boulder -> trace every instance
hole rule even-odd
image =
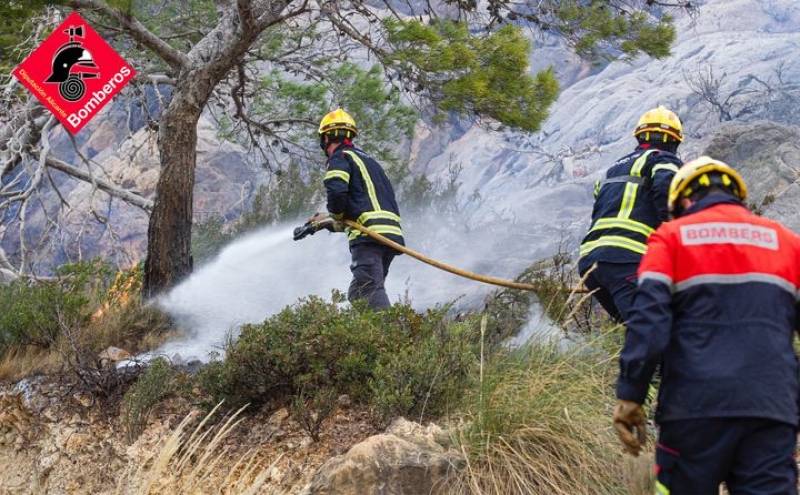
[[[385,433],[373,436],[354,446],[345,454],[332,458],[320,467],[302,493],[306,495],[325,495],[329,494],[348,495],[414,495],[434,493],[443,486],[449,473],[460,468],[463,464],[462,456],[440,444],[447,436],[435,425],[424,427],[400,418]]]
[[[778,124],[767,120],[744,124],[729,124],[721,127],[711,135],[708,143],[703,149],[703,153],[726,162],[738,170],[747,183],[749,192],[748,204],[752,205],[759,213],[779,221],[796,231],[800,231],[800,215],[796,214],[800,206],[800,127]]]
[[[100,353],[98,357],[102,363],[115,363],[130,359],[133,357],[128,351],[114,346],[110,346]]]
[[[4,443],[11,443],[19,437],[27,439],[33,438],[35,431],[35,416],[25,404],[23,395],[19,393],[13,394],[4,394],[0,395],[0,436],[4,436]]]

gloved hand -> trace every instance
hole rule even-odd
[[[646,441],[646,417],[641,405],[631,401],[623,400],[619,400],[614,410],[613,417],[613,423],[624,449],[633,456],[638,456],[642,448]]]
[[[325,220],[330,218],[330,216],[326,213],[321,213],[317,212],[307,220],[307,223],[314,224],[319,224],[323,222]]]
[[[337,233],[344,232],[345,230],[345,224],[342,222],[331,219],[331,222],[324,228],[328,228],[331,232]]]
[[[344,223],[333,219],[329,214],[323,213],[315,213],[308,221],[308,223],[312,224],[316,230],[326,229],[332,232],[344,232],[345,228]]]

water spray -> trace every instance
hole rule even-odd
[[[536,285],[518,282],[490,276],[474,273],[434,259],[389,239],[367,227],[350,220],[345,220],[341,222],[348,227],[359,231],[373,239],[397,251],[408,255],[422,262],[444,271],[469,279],[483,283],[513,289],[535,292],[540,289]],[[293,238],[296,242],[323,229],[333,230],[335,222],[331,217],[327,217],[317,222],[310,221],[301,226],[294,229]],[[585,292],[584,288],[570,288],[569,292]]]

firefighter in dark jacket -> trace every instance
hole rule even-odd
[[[730,494],[777,495],[796,494],[797,472],[795,457],[798,423],[798,362],[793,347],[794,332],[800,329],[800,237],[778,223],[752,214],[744,205],[748,193],[740,174],[725,164],[706,156],[685,164],[672,181],[668,205],[676,219],[663,224],[648,240],[648,247],[638,272],[638,291],[628,323],[625,344],[621,354],[614,424],[626,449],[636,456],[645,440],[645,418],[642,408],[655,368],[662,364],[656,417],[660,429],[656,452],[657,491],[661,494],[717,495],[720,483],[725,482]]]
[[[327,194],[327,210],[335,221],[329,230],[344,230],[348,236],[352,261],[351,268],[353,278],[348,291],[348,299],[352,302],[363,298],[372,309],[389,308],[390,303],[384,287],[384,282],[393,259],[398,252],[379,243],[357,230],[342,227],[341,220],[351,220],[402,245],[404,241],[399,210],[392,185],[382,167],[371,157],[353,145],[353,140],[358,133],[354,119],[342,109],[335,109],[323,118],[319,127],[320,144],[328,159],[324,182]],[[323,217],[315,215],[310,222],[319,222]]]
[[[594,297],[614,319],[621,322],[627,319],[636,289],[636,270],[645,250],[647,237],[668,217],[667,196],[670,182],[682,163],[676,155],[677,149],[683,139],[681,122],[676,114],[660,106],[643,114],[633,132],[639,144],[632,153],[620,159],[608,169],[605,179],[596,182],[594,193],[595,199],[590,230],[582,241],[578,267],[588,289],[594,291]]]

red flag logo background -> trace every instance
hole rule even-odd
[[[14,76],[35,95],[58,119],[68,131],[75,134],[103,108],[135,75],[134,69],[77,13],[71,13],[60,26],[13,71]]]

